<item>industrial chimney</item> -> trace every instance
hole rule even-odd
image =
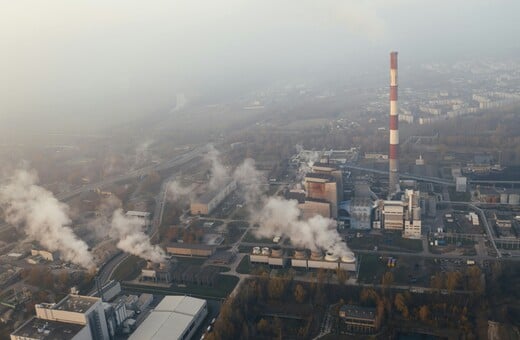
[[[399,143],[398,120],[398,105],[397,107],[398,93],[397,73],[398,65],[398,52],[391,52],[390,55],[390,122],[389,133],[390,131],[389,143],[389,196],[398,191],[399,179]]]

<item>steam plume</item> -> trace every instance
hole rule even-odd
[[[165,253],[159,246],[150,244],[150,238],[143,232],[141,220],[140,222],[138,218],[124,215],[122,209],[118,209],[113,212],[110,234],[113,238],[118,239],[117,247],[126,252],[154,262],[161,262],[165,261]]]
[[[211,176],[209,184],[209,189],[216,189],[223,186],[229,179],[229,175],[227,170],[221,162],[220,159],[220,153],[211,143],[208,147],[209,149],[208,153],[205,155],[205,159],[211,163]]]
[[[86,268],[94,267],[93,259],[86,243],[77,237],[68,225],[71,221],[69,217],[69,207],[65,204],[58,201],[51,192],[37,185],[37,175],[33,172],[18,170],[7,185],[0,189],[0,204],[4,211],[6,221],[11,224],[21,226],[29,238],[37,241],[49,251],[59,251],[62,259],[79,265]]]
[[[175,180],[170,182],[167,187],[167,200],[173,202],[178,201],[182,199],[187,199],[191,201],[193,197],[193,191],[194,185],[192,184],[188,186],[183,186],[182,184]]]
[[[324,249],[330,251],[339,256],[351,255],[352,253],[336,230],[336,224],[334,220],[317,215],[307,220],[300,220],[300,211],[297,200],[287,200],[281,197],[266,197],[261,188],[263,183],[261,174],[254,166],[254,160],[246,159],[235,171],[233,176],[242,187],[244,198],[250,210],[251,222],[259,225],[254,234],[259,238],[283,235],[289,237],[294,246],[308,248],[312,250]]]
[[[336,223],[334,220],[317,215],[307,220],[299,220],[300,212],[297,200],[289,200],[279,197],[270,197],[265,200],[264,207],[253,215],[253,221],[261,226],[256,231],[256,236],[260,238],[265,237],[272,237],[278,235],[284,235],[290,238],[292,244],[298,247],[304,247],[313,250],[319,250],[324,249],[328,251],[332,251],[335,255],[342,256],[348,255],[352,253],[343,241],[341,237],[336,230]]]

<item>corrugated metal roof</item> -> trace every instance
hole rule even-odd
[[[165,296],[150,315],[144,321],[129,338],[129,340],[148,339],[152,340],[177,339],[181,337],[186,329],[190,324],[195,316],[203,307],[206,302],[205,300],[194,298],[187,296]]]

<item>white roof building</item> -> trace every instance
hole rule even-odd
[[[187,339],[191,338],[207,315],[207,301],[187,296],[165,296],[164,298],[144,321],[129,338],[129,340],[146,339],[154,340],[173,339]]]

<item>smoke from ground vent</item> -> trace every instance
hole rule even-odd
[[[18,169],[7,185],[0,189],[0,204],[4,210],[6,222],[21,227],[27,236],[31,239],[37,241],[45,248],[50,251],[59,251],[62,259],[79,265],[86,268],[94,267],[93,259],[86,243],[77,237],[69,226],[71,221],[69,217],[69,207],[65,204],[58,201],[51,192],[37,185],[38,179],[36,173]]]

